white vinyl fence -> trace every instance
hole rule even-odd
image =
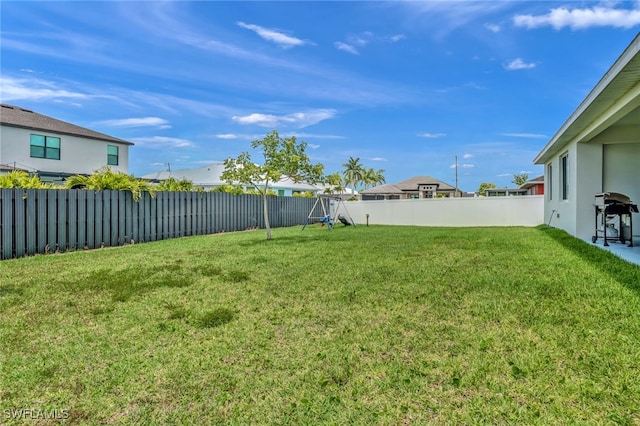
[[[368,223],[372,225],[406,225],[429,226],[466,227],[491,226],[536,226],[544,223],[544,195],[534,196],[485,197],[469,198],[444,198],[399,200],[351,201],[342,201],[332,200],[332,208],[335,213],[345,216],[350,215],[357,225],[366,224],[368,214]]]

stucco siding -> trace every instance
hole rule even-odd
[[[638,171],[640,168],[640,135],[638,135],[638,143],[633,144],[629,143],[604,145],[604,158],[603,191],[610,192],[617,192],[629,196],[634,203],[640,203],[640,174]]]
[[[8,126],[0,126],[0,163],[12,165],[15,161],[19,167],[36,171],[79,174],[90,174],[107,164],[107,145],[119,146],[119,165],[110,167],[114,170],[128,173],[128,145],[73,136],[38,130],[31,130]],[[30,157],[30,134],[60,137],[60,160],[34,158]]]
[[[603,168],[603,146],[598,144],[577,144],[577,162],[575,183],[574,187],[576,192],[574,202],[576,206],[576,231],[574,235],[582,239],[588,240],[594,235],[595,225],[595,194],[602,192],[603,188],[602,182]]]

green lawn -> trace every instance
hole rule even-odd
[[[118,248],[42,256],[0,262],[0,423],[19,424],[38,416],[41,424],[53,424],[52,413],[72,424],[364,424],[396,425],[419,424],[640,424],[640,268],[552,228],[430,228],[381,226],[337,227],[330,232],[316,224],[301,231],[300,227],[274,230],[274,241],[265,241],[264,230],[185,238]]]

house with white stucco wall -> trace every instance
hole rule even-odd
[[[114,171],[128,173],[129,148],[133,143],[35,112],[31,110],[12,105],[0,104],[0,164],[4,165],[1,170],[21,169],[36,174],[44,181],[61,182],[68,176],[79,174],[88,175],[105,166],[109,166]]]
[[[626,195],[634,203],[640,203],[640,33],[631,43],[536,157],[533,162],[544,166],[545,219],[552,226],[564,229],[570,234],[584,240],[591,240],[595,230],[595,195],[607,192],[613,192]],[[632,235],[637,236],[640,232],[640,222],[637,214],[633,213],[635,224]]]

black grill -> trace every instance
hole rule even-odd
[[[633,247],[633,238],[632,213],[639,213],[638,206],[632,203],[629,197],[623,194],[612,192],[604,192],[595,195],[595,234],[592,238],[592,242],[595,243],[599,236],[603,236],[604,246],[609,246],[608,241],[614,241],[619,240],[623,245],[626,241],[623,225],[623,217],[627,216],[629,220],[629,247]],[[617,236],[615,233],[616,229],[613,227],[616,216],[618,220]],[[607,228],[609,228],[610,235],[607,237]]]

